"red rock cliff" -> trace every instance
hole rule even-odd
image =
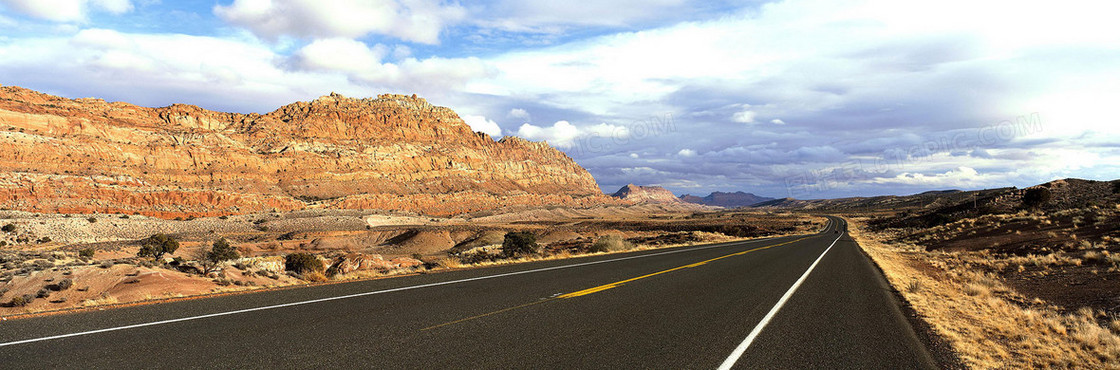
[[[314,207],[401,210],[436,215],[446,215],[518,205],[588,206],[612,201],[601,194],[592,176],[569,157],[547,145],[510,137],[497,141],[473,131],[450,109],[430,105],[424,99],[399,95],[382,95],[375,99],[355,99],[333,94],[308,102],[296,102],[264,115],[214,112],[188,105],[150,108],[96,99],[66,99],[16,87],[0,87],[0,208],[59,213],[138,213],[163,217],[197,216],[295,210]]]

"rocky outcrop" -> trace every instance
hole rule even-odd
[[[0,208],[41,212],[74,213],[136,213],[167,218],[326,208],[402,210],[431,215],[447,215],[519,205],[587,206],[616,202],[601,194],[592,176],[563,153],[543,143],[508,137],[498,141],[472,130],[451,109],[434,106],[417,96],[391,95],[358,99],[333,94],[308,102],[297,102],[263,115],[214,112],[190,105],[150,108],[96,99],[66,99],[16,87],[0,87]]]
[[[340,275],[362,270],[369,270],[386,271],[394,269],[421,266],[423,262],[413,258],[401,257],[390,259],[386,259],[380,255],[375,254],[371,255],[360,253],[351,253],[336,258],[330,265],[326,272],[328,276]]]
[[[640,203],[679,203],[682,201],[666,189],[658,186],[639,186],[632,184],[628,184],[610,196],[618,199]]]
[[[709,194],[708,196],[700,197],[688,194],[683,195],[679,198],[685,202],[719,207],[732,208],[750,206],[775,199],[773,198],[763,197],[740,191],[732,193],[728,192],[720,192],[716,191]]]

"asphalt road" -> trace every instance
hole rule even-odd
[[[836,218],[819,234],[541,262],[385,279],[0,322],[0,368],[302,368],[341,367],[383,368],[716,368],[726,364],[741,368],[932,368],[936,365],[911,328],[882,277],[843,230],[843,222]]]

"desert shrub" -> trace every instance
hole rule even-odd
[[[206,260],[214,264],[217,264],[226,261],[240,258],[240,255],[235,247],[231,246],[226,239],[222,238],[214,242],[210,251],[206,252]]]
[[[97,218],[93,217],[90,217],[86,220],[90,223],[95,223],[97,222]]]
[[[227,220],[228,218],[228,216],[226,215],[221,215],[223,216],[219,216],[218,219],[223,220]]]
[[[301,277],[305,280],[311,282],[321,282],[329,280],[327,276],[321,271],[311,271],[306,273],[301,274]]]
[[[607,235],[598,239],[590,248],[590,252],[612,252],[628,250],[634,246],[631,243],[616,235]]]
[[[503,255],[507,257],[536,254],[539,253],[540,246],[536,242],[536,236],[529,232],[510,232],[505,235],[502,245]]]
[[[165,254],[173,254],[179,247],[179,243],[175,238],[162,233],[161,233],[150,236],[149,238],[143,240],[142,246],[137,255],[140,257],[150,257],[154,259],[159,259]]]
[[[15,224],[9,223],[0,228],[3,232],[7,232],[10,233],[15,231],[17,226],[13,225]]]
[[[36,240],[37,243],[41,244],[48,243],[49,243],[53,240],[49,237],[43,237]]]
[[[326,269],[321,260],[309,253],[293,253],[285,256],[285,270],[301,274],[311,272],[321,272]]]
[[[38,298],[47,298],[51,295],[51,291],[45,288],[39,290],[36,296]]]
[[[1052,195],[1051,191],[1046,188],[1033,188],[1026,191],[1022,199],[1023,205],[1029,208],[1037,208],[1047,203],[1051,199]]]
[[[61,291],[69,289],[73,286],[73,280],[68,278],[67,279],[63,279],[57,283],[48,285],[45,289],[56,291]]]
[[[80,250],[79,251],[79,257],[86,258],[90,258],[94,257],[96,251],[92,248],[85,248]]]
[[[8,305],[14,307],[21,307],[29,305],[35,298],[31,295],[25,294],[21,296],[17,296],[12,298]]]

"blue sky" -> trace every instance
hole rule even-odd
[[[608,193],[627,183],[664,186],[678,194],[741,190],[767,196],[808,198],[913,193],[934,189],[1027,186],[1063,177],[1120,179],[1120,126],[1112,107],[1120,98],[1120,24],[1111,19],[1120,6],[1098,1],[1042,2],[992,1],[750,1],[629,0],[586,3],[513,1],[453,2],[430,0],[235,0],[185,1],[137,0],[0,0],[0,84],[16,85],[68,97],[95,97],[152,106],[186,103],[223,111],[268,112],[288,103],[337,92],[362,98],[388,92],[419,94],[433,103],[454,108],[472,127],[496,137],[513,135],[550,142],[588,169]]]

